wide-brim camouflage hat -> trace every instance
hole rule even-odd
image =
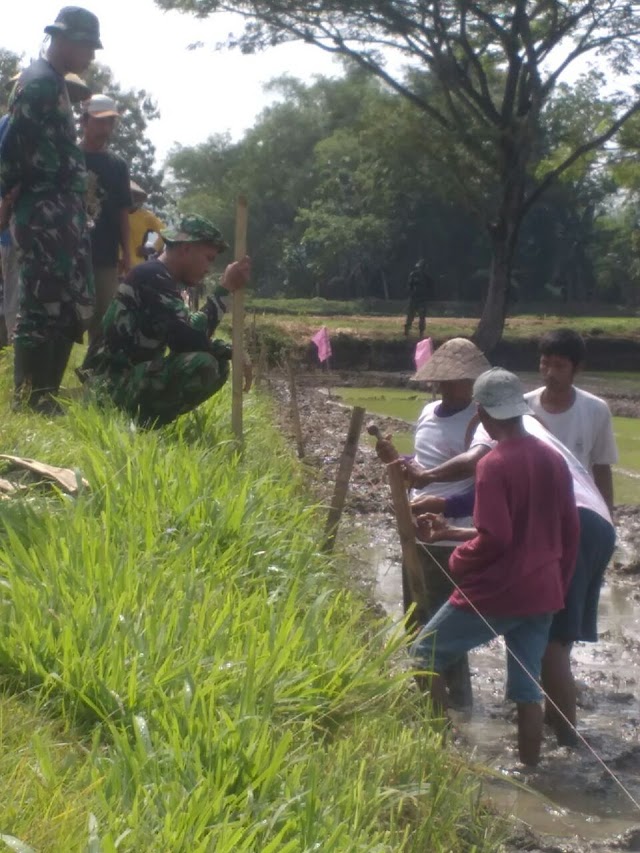
[[[470,340],[463,338],[453,338],[441,345],[426,363],[420,367],[413,377],[414,380],[423,381],[451,381],[467,379],[473,380],[492,367],[483,354]]]
[[[166,229],[161,232],[161,237],[168,243],[188,243],[203,242],[212,244],[221,252],[229,248],[229,244],[224,239],[219,229],[206,218],[195,214],[188,214],[183,216],[175,227]]]
[[[71,41],[85,43],[94,49],[102,49],[103,47],[100,37],[99,21],[96,15],[84,8],[75,6],[68,6],[61,9],[54,23],[45,27],[44,32],[50,35],[59,34]]]

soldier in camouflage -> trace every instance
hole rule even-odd
[[[87,376],[99,394],[104,393],[121,409],[145,426],[161,426],[192,410],[214,394],[223,386],[228,377],[231,348],[227,342],[210,339],[226,310],[229,293],[244,286],[249,276],[250,258],[227,265],[221,283],[207,299],[201,311],[191,314],[181,295],[181,288],[197,286],[204,278],[217,255],[228,247],[219,230],[205,218],[193,214],[183,216],[177,228],[162,231],[165,247],[161,257],[136,266],[121,284],[105,315],[103,322],[104,341],[85,365]]]
[[[17,399],[22,399],[34,409],[48,413],[57,409],[53,397],[58,391],[74,340],[79,342],[93,310],[93,287],[88,226],[85,205],[87,178],[83,154],[77,145],[74,122],[64,74],[85,72],[101,45],[98,18],[80,7],[64,7],[56,21],[45,29],[51,40],[46,56],[36,61],[20,75],[10,99],[9,110],[10,117],[0,153],[0,229],[10,221],[18,252],[20,299],[14,342],[15,353],[14,378]]]

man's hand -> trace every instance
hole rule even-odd
[[[376,440],[375,450],[378,457],[383,463],[388,464],[395,461],[399,458],[399,454],[392,441],[392,436],[389,434]]]
[[[428,485],[431,481],[428,469],[424,468],[414,461],[409,461],[403,458],[399,458],[389,464],[400,467],[406,484],[410,488],[419,488]]]
[[[438,496],[425,495],[421,497],[416,498],[410,505],[412,513],[419,516],[426,513],[439,514],[445,513],[446,499]]]
[[[418,530],[418,537],[422,542],[431,543],[446,540],[452,535],[448,524],[443,515],[436,514],[429,512],[416,517],[416,521]]]
[[[130,272],[132,265],[130,253],[127,250],[120,259],[118,265],[118,271],[120,276],[123,277],[127,275]]]
[[[221,284],[224,288],[231,292],[237,291],[245,287],[250,277],[251,269],[251,259],[246,255],[245,257],[228,265],[225,270],[222,277]]]
[[[246,354],[244,358],[243,371],[244,383],[243,388],[243,392],[246,393],[251,389],[253,382],[253,367],[251,362]]]

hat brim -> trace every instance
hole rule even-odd
[[[196,238],[183,232],[160,232],[160,236],[166,244],[189,243],[205,243],[213,245],[219,252],[223,252],[229,249],[229,244],[223,240],[219,240]]]
[[[533,415],[534,413],[526,401],[524,400],[503,404],[498,406],[486,406],[476,400],[476,401],[487,413],[491,417],[497,420],[506,420],[527,415]]]
[[[93,38],[87,34],[83,34],[69,33],[65,27],[56,24],[52,24],[44,28],[44,32],[49,35],[59,34],[63,36],[69,40],[72,41],[86,44],[95,50],[103,49],[103,45],[100,39]]]
[[[86,115],[88,115],[94,118],[106,118],[110,117],[119,118],[121,117],[120,113],[114,110],[106,110],[97,112],[87,111]]]

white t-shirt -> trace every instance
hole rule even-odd
[[[543,422],[551,433],[566,446],[590,473],[594,465],[612,465],[619,460],[613,431],[611,414],[607,403],[599,397],[574,387],[575,399],[573,404],[567,411],[557,414],[549,413],[543,408],[541,400],[544,386],[526,394],[525,398],[534,412]]]
[[[574,494],[577,507],[591,510],[612,524],[611,516],[601,494],[595,485],[592,478],[586,469],[571,451],[554,435],[541,424],[534,416],[523,416],[523,425],[526,431],[557,451],[566,461],[573,479]],[[494,447],[496,442],[491,439],[483,426],[479,425],[475,432],[470,446],[484,445]]]
[[[440,465],[467,450],[466,443],[469,424],[478,411],[474,402],[466,408],[450,416],[440,417],[436,414],[436,410],[441,404],[441,400],[426,404],[418,420],[415,435],[415,452],[416,460],[421,466],[430,469]],[[446,498],[455,494],[473,489],[475,479],[471,477],[460,481],[432,483],[422,488],[413,490],[412,498],[428,495]],[[468,517],[461,519],[455,519],[453,523],[459,526],[468,527],[472,526],[472,519]],[[438,545],[459,544],[439,541]]]

